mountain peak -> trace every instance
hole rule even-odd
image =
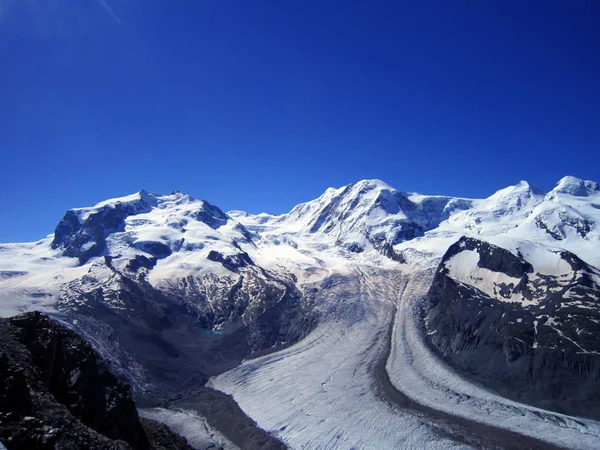
[[[155,194],[148,191],[144,189],[143,189],[138,192],[138,194],[139,198],[146,203],[151,206],[156,206],[157,202],[157,198],[161,196],[160,194]]]
[[[531,185],[528,181],[522,180],[512,187],[516,190],[525,191],[529,191],[535,194],[539,195],[543,195],[544,193],[543,191],[535,186]]]
[[[583,180],[573,176],[565,176],[558,182],[552,192],[553,193],[559,193],[572,195],[582,197],[586,197],[595,192],[600,192],[600,188],[597,182],[587,180]]]
[[[486,201],[494,210],[514,210],[523,208],[527,205],[531,206],[541,201],[544,195],[541,190],[531,185],[526,181],[521,181],[518,183],[499,190],[489,197]]]
[[[137,204],[142,200],[150,206],[156,206],[157,200],[162,195],[152,193],[143,189],[135,193],[120,197],[111,198],[98,203],[92,207],[73,208],[74,211],[79,211],[85,215],[100,208],[109,207],[113,207],[118,204]]]
[[[355,186],[361,188],[374,189],[385,190],[389,190],[394,191],[395,189],[390,186],[386,183],[381,180],[377,179],[364,179],[355,183],[351,183],[348,187]]]

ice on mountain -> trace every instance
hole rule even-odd
[[[581,197],[586,197],[600,192],[600,188],[597,182],[587,180],[583,180],[572,176],[566,176],[560,180],[550,194],[566,194]]]
[[[534,267],[523,283],[550,277],[562,282],[577,272],[565,252],[570,252],[591,266],[599,267],[600,194],[596,183],[565,177],[547,196],[524,181],[501,190],[483,200],[402,192],[378,180],[366,180],[338,188],[329,188],[319,197],[278,216],[231,211],[227,214],[209,203],[178,192],[164,196],[144,191],[68,212],[57,235],[33,244],[10,244],[0,247],[0,271],[12,275],[0,275],[0,314],[7,315],[37,306],[49,311],[66,298],[65,289],[103,289],[96,299],[102,307],[120,311],[127,306],[127,297],[118,294],[125,281],[114,272],[122,272],[148,287],[196,301],[178,305],[196,312],[220,307],[218,299],[227,299],[233,286],[243,286],[244,295],[234,308],[248,308],[234,325],[221,316],[223,328],[242,326],[262,311],[261,296],[272,289],[280,299],[286,292],[284,283],[306,296],[317,291],[313,305],[326,319],[307,339],[283,351],[246,363],[214,380],[214,385],[232,395],[258,423],[294,445],[311,447],[316,441],[340,435],[344,443],[360,445],[368,438],[373,445],[405,445],[432,438],[434,446],[452,445],[450,441],[431,436],[430,430],[412,416],[395,413],[373,393],[369,371],[392,317],[397,313],[392,352],[387,368],[393,383],[422,402],[454,414],[496,425],[499,417],[506,421],[506,427],[527,434],[579,442],[579,448],[591,448],[598,431],[586,421],[582,426],[587,434],[579,438],[571,419],[503,400],[457,376],[417,343],[416,314],[411,305],[425,294],[435,270],[448,248],[464,235],[501,248]],[[446,264],[452,278],[493,298],[500,318],[505,305],[535,307],[539,299],[524,301],[515,289],[521,278],[480,266],[482,254],[463,248],[464,252]],[[581,289],[564,293],[565,307],[586,309],[590,303],[582,300]],[[408,426],[407,431],[389,432],[399,418]],[[357,284],[353,293],[338,284],[342,280]],[[400,294],[405,299],[395,314],[392,307]],[[306,377],[298,376],[308,364],[312,369]],[[406,277],[412,278],[410,287],[398,283]],[[589,284],[598,276],[588,270]],[[436,330],[428,330],[433,337],[441,334]],[[559,288],[550,286],[548,292],[552,294]],[[544,343],[535,341],[536,349]]]

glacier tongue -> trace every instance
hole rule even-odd
[[[442,364],[422,342],[417,319],[420,300],[427,290],[435,271],[431,268],[423,271],[387,271],[357,269],[348,275],[338,276],[319,284],[319,303],[323,315],[319,326],[306,338],[290,348],[249,361],[209,381],[210,386],[232,395],[244,411],[256,420],[259,425],[279,438],[292,448],[323,449],[352,448],[423,448],[425,441],[431,449],[516,447],[523,448],[554,448],[552,443],[580,449],[595,449],[600,438],[600,424],[545,411],[508,400],[470,383]],[[386,392],[384,376],[377,368],[389,350],[386,369],[393,387],[411,398],[398,404]],[[388,333],[393,322],[393,334]]]
[[[426,441],[430,449],[469,448],[473,447],[458,444],[437,427],[427,423],[417,416],[388,403],[374,385],[373,374],[374,367],[383,356],[398,294],[404,281],[397,273],[375,270],[358,270],[348,276],[334,276],[319,286],[319,306],[323,315],[321,323],[308,337],[292,347],[270,355],[248,361],[236,368],[210,380],[209,385],[232,395],[246,413],[255,419],[260,426],[273,433],[292,448],[323,449],[354,448],[421,448]]]
[[[440,411],[477,422],[513,431],[521,435],[530,436],[565,448],[580,449],[596,449],[600,440],[600,422],[573,417],[544,410],[506,399],[464,378],[441,361],[425,343],[422,337],[423,329],[420,321],[422,300],[434,275],[433,269],[421,273],[407,286],[398,307],[393,329],[392,345],[386,368],[394,387],[410,396],[414,401]],[[528,449],[527,443],[517,444],[516,440],[512,445]]]

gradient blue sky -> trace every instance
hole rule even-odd
[[[1,0],[0,5],[0,242],[36,240],[52,232],[65,210],[144,189],[165,193],[178,189],[227,209],[280,213],[321,194],[329,186],[339,186],[365,178],[379,178],[402,190],[482,198],[523,178],[547,191],[565,174],[600,181],[600,2],[593,0],[379,1],[77,0]]]

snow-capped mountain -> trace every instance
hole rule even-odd
[[[187,270],[194,271],[194,258],[215,262],[207,268],[210,272],[219,271],[221,264],[212,254],[217,252],[242,264],[251,264],[248,258],[237,248],[237,242],[249,242],[248,232],[240,224],[232,220],[217,207],[205,201],[197,200],[178,192],[164,196],[152,194],[143,190],[136,194],[99,203],[94,207],[69,210],[57,226],[50,248],[59,250],[61,255],[78,258],[82,265],[95,256],[109,255],[115,265],[121,261],[129,263],[133,259],[140,260],[150,268],[155,266],[157,261],[177,253],[180,257],[169,263],[179,265],[177,276]],[[167,279],[170,274],[164,274]]]
[[[164,196],[141,191],[136,194],[103,202],[93,207],[69,210],[57,226],[54,235],[33,244],[10,244],[2,247],[2,284],[3,312],[8,315],[20,310],[40,309],[57,314],[93,342],[111,361],[114,367],[140,391],[154,391],[153,374],[160,373],[172,387],[194,378],[198,380],[233,366],[250,353],[297,340],[310,331],[311,316],[301,312],[300,294],[289,275],[275,273],[257,266],[240,245],[250,248],[254,246],[246,229],[210,203],[177,192]]]
[[[542,266],[530,264],[523,256],[480,240],[463,237],[447,251],[432,284],[424,307],[427,339],[439,353],[460,370],[508,397],[557,411],[600,418],[600,391],[597,385],[600,371],[600,271],[586,263],[574,254],[563,250],[547,250]]]
[[[329,188],[317,199],[294,207],[289,213],[279,216],[271,216],[264,214],[253,216],[234,211],[234,216],[250,229],[261,235],[293,236],[298,240],[321,243],[347,250],[353,253],[360,253],[374,250],[392,259],[401,260],[401,256],[394,253],[393,249],[395,245],[422,235],[426,232],[435,228],[454,213],[472,206],[471,200],[439,196],[426,196],[398,191],[379,180],[365,180],[337,189]]]
[[[519,435],[565,443],[574,448],[593,448],[600,435],[600,426],[584,424],[585,437],[554,413],[539,414],[521,402],[568,414],[599,418],[598,400],[600,311],[600,189],[597,183],[566,176],[547,194],[522,181],[482,200],[401,192],[378,180],[365,180],[336,189],[330,187],[320,197],[279,216],[232,211],[226,213],[210,203],[178,192],[163,196],[145,191],[67,212],[51,236],[34,243],[0,245],[0,305],[4,316],[39,308],[50,313],[86,337],[135,388],[141,397],[164,396],[202,384],[210,377],[213,386],[231,394],[252,418],[292,447],[314,448],[324,435],[339,434],[350,447],[370,435],[379,448],[401,445],[409,437],[385,433],[398,418],[386,409],[385,392],[399,391],[427,410],[426,414],[448,415],[440,448],[450,445],[458,425],[451,416],[490,424],[485,435],[494,436],[497,423],[490,411],[508,419],[506,427]],[[369,429],[364,423],[360,401],[347,395],[347,377],[353,377],[352,387],[368,400]],[[297,370],[309,363],[313,374],[302,381],[306,402],[297,403]],[[389,385],[372,395],[374,373],[361,368],[381,367]],[[494,439],[481,441],[473,434],[456,440],[478,447],[499,444]],[[341,414],[335,421],[311,422],[332,406]],[[474,388],[469,379],[498,393],[497,398]],[[411,423],[414,406],[404,406],[403,419]],[[454,400],[462,395],[472,399],[457,408]],[[512,421],[511,414],[526,414],[526,421]],[[267,353],[272,355],[241,363],[246,358]],[[266,379],[278,389],[263,388]],[[310,426],[316,434],[299,432]],[[378,363],[385,353],[388,365]],[[329,383],[339,374],[341,383]]]
[[[350,250],[357,253],[363,251],[365,247],[372,246],[377,249],[386,246],[391,246],[421,235],[425,232],[436,227],[454,211],[467,208],[472,204],[468,200],[437,196],[425,196],[401,192],[378,180],[366,180],[338,189],[329,189],[318,199],[296,206],[289,213],[274,219],[274,223],[287,231],[317,236],[317,239],[345,246]]]

